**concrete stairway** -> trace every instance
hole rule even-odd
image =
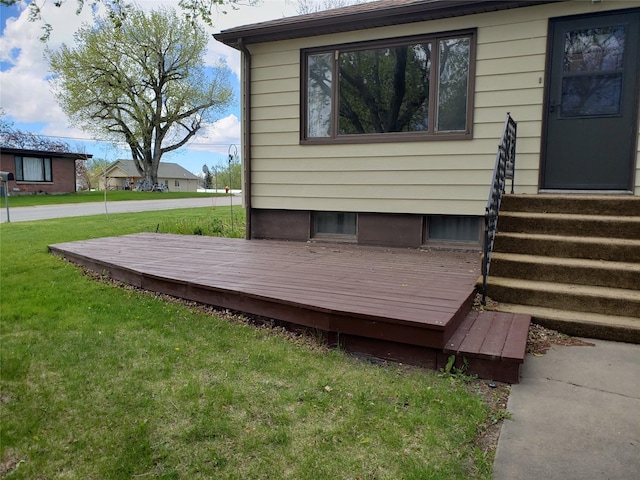
[[[640,197],[617,195],[600,196],[592,195],[505,195],[501,207],[487,290],[488,297],[499,303],[495,309],[506,312],[531,314],[534,322],[574,335],[635,343],[640,343]]]

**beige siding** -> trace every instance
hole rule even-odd
[[[125,178],[129,176],[130,175],[119,167],[114,167],[109,173],[108,171],[108,176],[111,177],[118,177],[120,178],[125,177]]]
[[[268,208],[477,215],[483,215],[498,143],[507,110],[518,122],[516,192],[536,194],[538,187],[548,20],[553,17],[640,6],[640,0],[620,1],[609,0],[601,3],[575,1],[406,25],[250,46],[252,54],[252,162],[253,170],[252,205],[257,208]],[[461,141],[438,141],[349,145],[300,145],[300,49],[328,45],[425,33],[450,31],[477,27],[477,51],[473,140]],[[636,194],[640,194],[640,170],[636,175]]]

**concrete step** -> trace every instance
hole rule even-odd
[[[550,257],[535,255],[493,252],[489,273],[493,276],[515,278],[530,280],[606,287],[635,290],[640,290],[640,263],[615,262],[600,260]]]
[[[640,344],[640,318],[591,313],[525,305],[499,303],[491,309],[503,312],[531,315],[533,322],[570,335],[576,336],[631,343]]]
[[[534,195],[505,195],[502,200],[501,207],[501,212],[508,211],[539,213],[556,213],[617,216],[640,216],[640,197],[631,195],[597,195],[575,194],[538,194]]]
[[[501,303],[507,303],[547,307],[560,309],[640,318],[640,292],[636,290],[548,282],[523,280],[519,279],[491,276],[490,274],[487,287],[487,296]]]
[[[553,257],[578,258],[611,261],[640,262],[640,239],[613,238],[582,236],[565,236],[525,233],[500,232],[496,238],[494,246],[494,252],[511,253],[533,253],[533,254]]]
[[[640,239],[640,216],[605,216],[570,214],[517,212],[501,211],[498,220],[498,232],[528,233],[535,234],[619,238]]]

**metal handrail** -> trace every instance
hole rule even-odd
[[[498,218],[502,197],[505,191],[507,178],[511,180],[511,193],[514,193],[515,162],[516,144],[517,124],[508,112],[497,153],[492,182],[485,212],[484,253],[482,263],[482,274],[483,278],[482,291],[482,305],[486,305],[486,299],[487,283],[491,258],[498,224]]]

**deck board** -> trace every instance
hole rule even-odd
[[[318,329],[335,338],[341,346],[352,346],[382,358],[441,368],[444,355],[453,353],[482,359],[481,374],[491,375],[505,367],[490,362],[504,355],[506,360],[517,363],[521,346],[506,346],[511,340],[522,341],[523,326],[515,327],[507,318],[488,313],[471,311],[476,281],[480,273],[480,255],[474,252],[438,251],[357,246],[350,244],[333,244],[234,239],[183,235],[143,233],[50,245],[51,252],[87,268],[107,272],[114,278],[147,289],[279,321],[304,328]],[[511,369],[505,378],[514,378]]]
[[[476,254],[465,252],[435,252],[412,249],[396,249],[343,245],[264,241],[147,233],[52,245],[51,250],[67,257],[86,258],[99,263],[136,272],[146,277],[165,278],[177,283],[196,284],[205,288],[230,292],[289,305],[395,323],[410,323],[428,328],[443,329],[473,293],[479,272],[479,260]]]

